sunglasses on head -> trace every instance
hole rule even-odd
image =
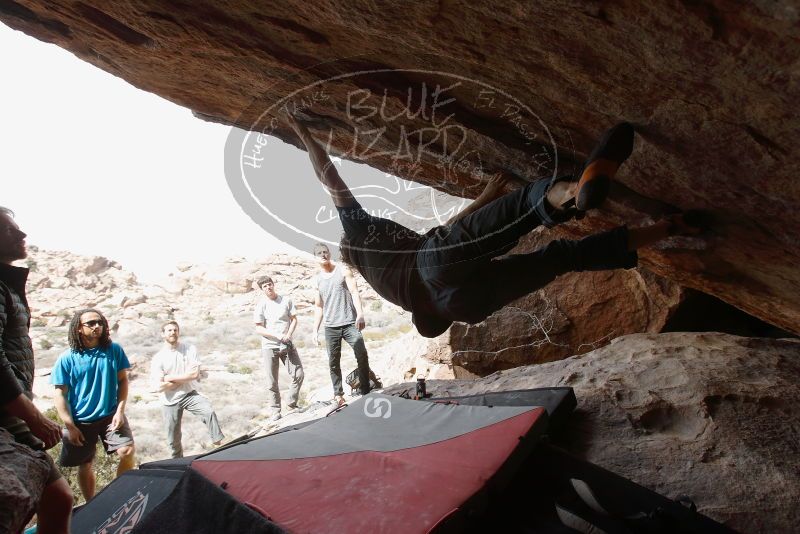
[[[91,320],[84,323],[82,323],[82,325],[87,327],[92,328],[96,326],[103,326],[103,321],[101,320]]]

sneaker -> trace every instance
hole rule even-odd
[[[334,404],[338,405],[336,406],[341,406],[345,404],[345,400],[343,396],[339,395],[336,395],[334,398]]]
[[[588,158],[577,187],[575,205],[578,210],[583,211],[599,207],[604,201],[610,189],[611,181],[621,164],[629,158],[633,150],[634,134],[633,125],[624,121],[607,130]]]
[[[272,422],[279,420],[282,417],[280,412],[276,412],[278,413],[275,413],[268,418],[269,421]]]
[[[291,404],[287,404],[287,409],[288,409],[292,410],[297,408],[298,407],[297,403],[289,403]]]

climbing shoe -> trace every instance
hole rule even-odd
[[[599,207],[603,202],[608,194],[611,182],[620,165],[631,155],[633,149],[634,133],[633,125],[624,121],[607,130],[586,161],[582,174],[578,183],[575,200],[575,206],[578,210],[583,211]]]

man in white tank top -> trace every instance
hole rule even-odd
[[[315,278],[316,287],[315,306],[314,339],[319,346],[319,330],[324,321],[330,372],[336,402],[340,404],[344,402],[340,362],[341,354],[341,343],[343,338],[352,348],[357,361],[361,394],[369,393],[370,387],[368,355],[361,331],[365,326],[362,304],[355,279],[349,267],[331,261],[331,254],[327,245],[319,243],[314,248],[314,255],[319,261],[320,271]]]

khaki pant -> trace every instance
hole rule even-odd
[[[304,373],[299,354],[292,343],[282,349],[262,349],[262,355],[265,361],[269,407],[271,408],[274,414],[279,414],[281,410],[281,401],[278,380],[279,365],[283,363],[291,380],[287,405],[294,406],[298,402],[300,388],[304,379]]]
[[[162,406],[162,412],[164,419],[168,443],[173,458],[179,458],[183,456],[181,427],[183,411],[185,410],[201,418],[201,420],[207,427],[211,441],[215,443],[221,441],[224,437],[219,425],[217,417],[208,398],[193,391],[182,397],[176,404]]]

